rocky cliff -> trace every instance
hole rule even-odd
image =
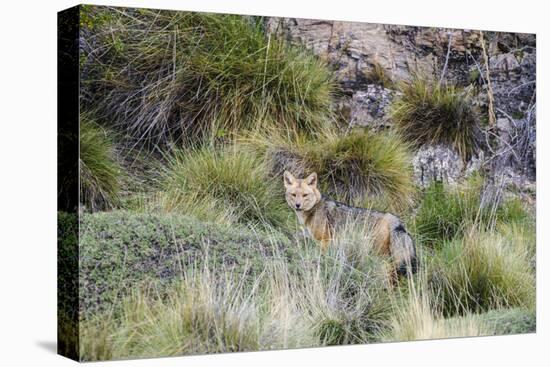
[[[348,126],[368,126],[379,129],[392,126],[387,110],[399,92],[397,87],[400,81],[407,81],[417,73],[470,89],[474,95],[473,102],[480,110],[486,121],[483,130],[486,147],[467,162],[460,161],[456,152],[445,146],[424,146],[419,148],[414,159],[415,176],[419,184],[425,186],[435,179],[454,183],[477,169],[485,170],[495,183],[517,191],[534,193],[535,181],[536,116],[536,39],[534,34],[491,32],[350,22],[284,18],[266,18],[266,27],[269,32],[281,35],[294,43],[303,45],[328,62],[333,69],[342,90],[334,106]],[[489,107],[491,97],[495,119],[489,119]]]

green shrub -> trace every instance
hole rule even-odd
[[[519,199],[491,198],[489,194],[484,194],[484,178],[478,175],[474,175],[461,185],[456,187],[446,187],[440,182],[433,183],[424,194],[414,219],[414,226],[416,234],[423,243],[430,246],[434,246],[444,241],[461,235],[467,227],[475,223],[481,227],[487,229],[493,227],[498,223],[526,223],[531,219]],[[482,202],[483,196],[487,198],[486,202]]]
[[[310,131],[325,123],[331,115],[330,102],[335,83],[325,63],[306,50],[289,44],[284,39],[264,33],[262,18],[242,16],[140,9],[116,9],[105,7],[92,7],[85,10],[87,20],[92,20],[93,27],[84,26],[82,33],[83,84],[83,103],[97,108],[109,123],[140,141],[163,142],[209,136],[222,136],[237,130],[252,128],[266,123],[293,130]]]
[[[92,211],[110,209],[116,207],[120,201],[120,181],[122,178],[122,169],[120,164],[117,159],[115,147],[109,132],[99,126],[90,120],[88,116],[84,114],[81,119],[80,124],[80,195],[81,204],[83,204]]]
[[[464,238],[446,242],[439,252],[435,254],[430,265],[429,282],[432,292],[436,298],[435,307],[445,315],[462,314],[466,312],[483,312],[493,308],[514,307],[533,309],[535,305],[535,274],[529,266],[529,260],[521,239],[506,237],[494,232],[487,232],[477,229],[469,229]]]
[[[58,291],[57,305],[58,329],[57,333],[58,337],[58,352],[73,358],[78,358],[79,340],[79,315],[78,311],[79,299],[79,285],[78,281],[79,269],[79,255],[78,250],[79,230],[78,217],[77,213],[58,212],[57,219],[57,247]]]
[[[204,147],[193,151],[184,151],[176,152],[167,165],[164,175],[164,188],[168,209],[191,213],[207,220],[222,214],[229,218],[234,222],[264,224],[279,226],[285,225],[291,212],[287,209],[282,191],[277,182],[268,177],[267,169],[263,163],[250,154],[240,150],[238,146],[223,148]]]
[[[391,110],[391,117],[405,138],[416,144],[444,144],[452,146],[464,159],[468,159],[480,146],[480,138],[479,115],[473,105],[469,92],[448,84],[439,85],[437,82],[420,77],[415,77],[412,81],[402,83],[400,89],[403,94],[392,103]]]
[[[365,205],[373,202],[380,203],[380,198],[386,199],[389,208],[398,209],[409,207],[416,189],[412,177],[410,149],[408,145],[392,132],[376,132],[358,128],[343,136],[327,130],[312,138],[301,136],[288,137],[271,134],[265,137],[256,136],[248,140],[259,155],[264,155],[270,164],[273,175],[280,180],[284,170],[289,170],[297,177],[304,177],[312,172],[317,172],[321,191],[335,199],[358,205]]]

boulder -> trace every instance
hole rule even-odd
[[[464,169],[464,164],[459,154],[454,150],[449,147],[442,145],[423,145],[416,153],[413,159],[413,167],[414,177],[417,184],[422,187],[427,187],[434,181],[450,184],[456,184],[461,177]]]
[[[395,95],[395,92],[391,90],[378,85],[371,84],[366,87],[366,89],[356,91],[351,98],[350,109],[351,126],[365,126],[379,128],[388,127],[390,124],[386,117],[387,117],[391,103]]]

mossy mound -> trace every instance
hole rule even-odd
[[[478,316],[483,321],[487,323],[490,329],[494,330],[493,335],[520,334],[527,333],[532,333],[536,332],[536,315],[534,312],[522,309],[514,308],[513,309],[493,310]]]
[[[80,219],[80,236],[79,251],[80,271],[79,278],[81,315],[116,307],[121,298],[133,288],[150,282],[162,289],[176,280],[186,271],[192,271],[191,266],[198,267],[204,264],[224,272],[231,272],[251,277],[258,276],[264,268],[264,261],[281,256],[289,256],[290,240],[282,234],[274,232],[270,233],[252,228],[240,227],[228,227],[201,222],[183,215],[132,214],[120,211],[105,213],[83,214]]]

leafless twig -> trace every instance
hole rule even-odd
[[[483,33],[484,32],[480,31],[480,40],[482,48],[485,66],[487,85],[488,104],[489,124],[494,125],[496,121],[496,116],[494,110],[494,97],[490,79],[489,64],[488,56],[485,45]]]
[[[468,56],[470,56],[474,63],[477,69],[480,74],[481,79],[484,85],[487,85],[485,78],[481,69],[481,67],[477,61],[473,56],[467,49],[466,51]]]
[[[536,83],[536,80],[531,80],[533,81],[529,81],[522,84],[513,88],[508,92],[508,96],[518,89],[519,89],[525,86]]]
[[[448,47],[445,62],[440,78],[439,83],[440,86],[442,83],[447,70],[449,58],[450,57],[451,47],[452,42],[453,34],[450,30],[448,33]]]

